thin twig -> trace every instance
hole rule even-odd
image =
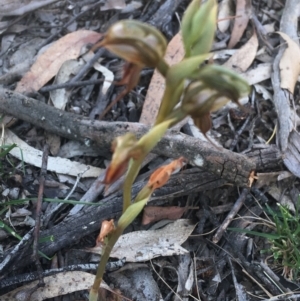
[[[251,116],[249,115],[243,124],[238,131],[237,130],[234,136],[234,138],[229,149],[232,150],[235,148],[238,142],[238,139],[241,135],[245,129],[247,127],[250,120]]]
[[[68,200],[71,195],[72,195],[76,188],[80,180],[84,173],[90,169],[89,165],[84,171],[78,174],[75,182],[72,188],[68,194],[64,199],[64,200]]]
[[[92,184],[88,191],[85,194],[81,199],[80,201],[87,202],[93,202],[96,198],[102,191],[101,189],[97,190],[98,194],[94,194],[94,197],[87,197],[85,196],[90,194],[90,190],[94,191],[94,184]],[[55,213],[59,210],[65,205],[64,203],[60,203],[55,207],[45,216],[44,220],[44,224],[47,225],[54,214]],[[72,188],[68,194],[64,199],[64,200],[68,200],[76,188],[82,176],[88,169],[86,169],[86,170],[79,174],[78,174],[75,182]],[[104,187],[104,185],[102,185],[102,180],[103,182],[104,177],[103,173],[101,173],[94,183],[96,182],[98,187],[99,185]],[[80,209],[85,205],[76,205],[70,210],[72,211],[76,210],[79,206]],[[100,185],[99,183],[99,178],[101,183]]]
[[[238,199],[225,219],[222,224],[217,231],[213,238],[213,242],[216,243],[218,243],[221,238],[226,230],[228,226],[242,206],[243,205],[247,195],[248,195],[249,191],[249,189],[248,188],[244,188]]]
[[[11,26],[17,23],[22,19],[26,17],[29,14],[27,13],[25,14],[24,14],[20,16],[17,17],[7,24],[2,25],[0,26],[0,30],[3,30],[10,27]]]
[[[42,203],[44,191],[45,180],[45,176],[47,172],[48,157],[49,153],[49,148],[48,144],[45,144],[43,151],[42,163],[40,175],[40,179],[38,195],[37,203],[36,208],[36,215],[34,232],[33,253],[33,257],[35,260],[36,265],[39,276],[39,286],[44,286],[45,284],[43,278],[43,273],[41,265],[39,258],[38,249],[38,245],[40,228]]]
[[[47,92],[59,89],[69,88],[76,87],[91,85],[95,85],[98,84],[103,83],[104,79],[100,78],[102,79],[97,79],[81,81],[73,82],[70,81],[60,84],[49,85],[44,87],[39,90],[41,92]]]
[[[259,36],[268,49],[273,53],[274,49],[274,47],[272,46],[268,40],[268,38],[266,30],[258,19],[255,13],[253,11],[252,16],[252,21],[254,25]]]

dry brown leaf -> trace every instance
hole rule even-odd
[[[219,30],[223,33],[227,31],[230,25],[230,21],[231,21],[229,17],[231,16],[231,12],[230,5],[231,0],[224,0],[220,2],[219,7],[218,16],[218,20],[219,20],[217,24]]]
[[[146,225],[153,222],[162,220],[163,219],[176,220],[178,219],[182,216],[186,209],[185,207],[178,207],[174,206],[166,207],[152,206],[148,206],[150,207],[145,207],[143,212],[142,225]]]
[[[294,88],[300,73],[300,49],[298,44],[294,41],[286,34],[282,32],[277,32],[286,42],[288,47],[284,52],[279,64],[281,81],[281,88],[289,90],[290,94],[294,92]]]
[[[251,10],[251,0],[237,0],[236,7],[236,19],[235,17],[233,29],[231,34],[231,38],[229,42],[228,47],[229,49],[234,47],[240,40],[246,28],[250,18]]]
[[[245,45],[242,46],[239,50],[234,53],[231,57],[224,65],[238,72],[245,72],[250,66],[255,58],[257,52],[258,46],[258,41],[256,32],[254,31],[253,35],[252,36]]]
[[[57,156],[58,153],[60,149],[61,145],[61,137],[55,134],[48,132],[45,133],[46,141],[46,142],[49,146],[49,148],[51,155],[56,156]]]
[[[155,70],[149,86],[143,107],[142,113],[140,118],[140,122],[147,125],[152,125],[154,122],[158,112],[161,102],[165,87],[165,80],[161,74],[156,70]],[[165,56],[166,61],[171,65],[173,65],[179,62],[183,59],[184,55],[184,50],[181,35],[179,32],[177,35],[175,35],[168,45]]]
[[[89,43],[94,44],[101,38],[102,34],[92,31],[85,30],[81,30],[66,35],[54,43],[42,54],[38,57],[36,61],[31,68],[17,84],[16,91],[22,93],[37,91],[46,84],[49,80],[55,76],[62,65],[66,60],[75,59],[80,55],[81,48],[85,45]]]
[[[295,205],[292,200],[290,196],[284,194],[283,186],[282,188],[280,188],[276,185],[278,184],[273,184],[268,187],[268,194],[269,194],[280,204],[287,207],[289,210],[295,213],[296,212],[295,207]]]

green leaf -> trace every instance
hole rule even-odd
[[[1,158],[5,157],[11,150],[17,146],[16,144],[11,144],[13,145],[5,145],[1,146],[0,157]]]
[[[255,231],[248,230],[244,229],[234,228],[229,228],[227,229],[231,231],[243,233],[250,234],[261,237],[274,241],[273,240],[279,239],[281,236],[277,234],[263,233]]]
[[[132,223],[132,222],[138,215],[142,210],[147,203],[150,197],[150,194],[149,197],[139,201],[130,205],[124,213],[123,213],[118,222],[118,226],[117,227],[123,231],[126,227]]]

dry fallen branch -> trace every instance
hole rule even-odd
[[[145,125],[133,123],[111,122],[95,121],[70,113],[59,110],[36,100],[8,90],[0,89],[0,110],[5,113],[9,114],[43,128],[48,131],[70,139],[83,141],[87,144],[95,142],[99,148],[99,152],[108,154],[112,140],[116,137],[123,135],[127,132],[131,132],[135,133],[137,137],[141,137],[149,129]],[[202,142],[192,137],[170,130],[162,139],[152,152],[173,158],[184,156],[190,163],[214,174],[227,181],[243,187],[247,187],[249,178],[251,171],[256,169],[256,162],[243,155],[235,153],[225,149],[220,150],[214,147],[209,143]]]
[[[122,211],[122,197],[117,196],[119,192],[116,193],[101,200],[98,206],[87,206],[82,210],[71,216],[66,217],[63,221],[49,229],[41,231],[40,237],[52,237],[52,240],[47,240],[39,244],[39,250],[45,254],[51,255],[68,246],[78,243],[79,240],[87,235],[99,230],[99,226],[103,220],[110,219],[118,219]],[[190,192],[194,192],[215,189],[226,184],[226,182],[205,171],[199,173],[196,168],[192,168],[183,171],[173,176],[167,184],[161,188],[157,190],[153,199],[165,199],[171,197],[177,197],[189,194]],[[5,250],[4,259],[0,265],[0,273],[1,275],[9,271],[15,270],[21,267],[32,263],[31,256],[32,252],[31,245],[31,231],[28,235],[24,236],[23,243],[16,246],[13,251]],[[133,185],[133,195],[137,194],[145,184],[145,180],[140,180]],[[91,202],[97,197],[93,196],[88,200]],[[26,260],[18,260],[18,258],[26,258]]]

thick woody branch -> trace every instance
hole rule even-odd
[[[0,89],[0,111],[31,123],[46,130],[67,138],[74,140],[79,140],[89,144],[95,143],[99,149],[99,153],[108,154],[112,140],[116,137],[124,134],[127,132],[133,132],[139,138],[149,130],[149,127],[136,123],[95,121],[72,113],[62,111],[50,106],[35,99],[24,96],[18,93],[3,89]],[[209,143],[206,143],[192,137],[170,130],[167,133],[153,150],[154,153],[174,158],[182,156],[188,159],[191,164],[197,166],[206,171],[210,172],[227,181],[243,187],[248,186],[248,182],[251,171],[255,170],[260,162],[260,158],[251,159],[243,155],[235,153],[225,149],[218,149]]]

